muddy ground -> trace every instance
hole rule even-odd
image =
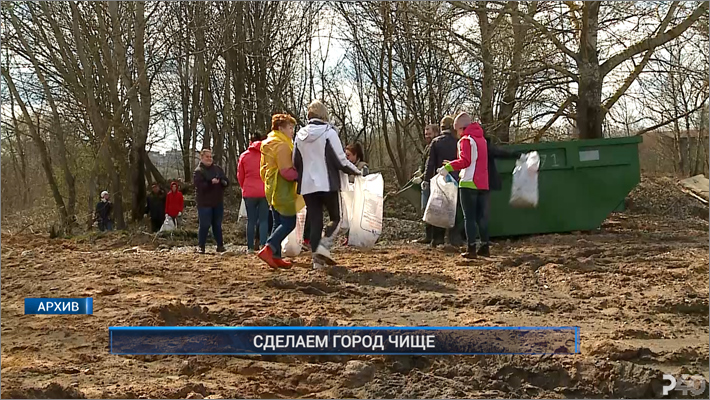
[[[2,397],[69,398],[272,398],[295,397],[324,398],[470,398],[503,397],[511,398],[660,397],[663,373],[708,374],[708,232],[707,209],[644,185],[628,200],[629,211],[611,216],[598,231],[522,238],[497,242],[491,258],[465,263],[454,253],[395,240],[392,232],[367,254],[347,247],[335,251],[341,265],[319,272],[310,271],[307,254],[296,258],[297,266],[290,270],[269,271],[252,256],[234,253],[195,255],[178,242],[139,234],[117,234],[51,240],[44,235],[2,233]],[[433,357],[387,356],[116,356],[108,354],[108,327],[134,325],[294,325],[581,326],[581,354],[572,356],[440,356]],[[53,316],[23,315],[24,297],[94,297],[93,316]]]

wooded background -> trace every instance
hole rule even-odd
[[[664,131],[672,173],[685,176],[708,170],[708,2],[638,2],[454,1],[438,2],[2,2],[2,218],[37,207],[53,207],[63,228],[87,221],[102,189],[111,191],[118,229],[142,218],[148,182],[178,178],[191,179],[196,151],[208,146],[234,182],[237,159],[253,132],[267,134],[273,112],[289,112],[303,125],[306,105],[318,97],[326,102],[344,143],[363,142],[371,168],[388,172],[400,186],[408,180],[422,158],[424,125],[438,122],[442,116],[464,110],[476,115],[487,132],[502,142],[603,138]],[[159,146],[180,150],[183,168],[174,176],[163,176],[146,154]]]

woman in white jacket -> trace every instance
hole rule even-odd
[[[307,222],[310,226],[310,244],[312,251],[314,268],[322,268],[325,264],[336,265],[330,253],[331,248],[340,223],[340,211],[339,192],[347,182],[347,175],[358,175],[362,174],[346,157],[342,144],[334,127],[327,122],[329,118],[327,109],[321,101],[315,100],[308,107],[308,124],[299,130],[295,138],[293,157],[293,163],[298,173],[297,190],[304,198],[307,209]],[[324,207],[328,212],[331,221],[325,228],[325,233],[321,239],[323,228],[323,213]]]

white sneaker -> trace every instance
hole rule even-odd
[[[332,257],[330,252],[328,248],[321,243],[316,250],[315,254],[314,255],[319,257],[320,258],[326,263],[329,265],[336,265],[337,263]]]
[[[320,245],[322,245],[328,249],[331,249],[334,243],[334,238],[332,237],[323,236],[320,242]]]

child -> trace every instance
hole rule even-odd
[[[170,191],[166,197],[165,212],[168,217],[172,218],[176,228],[180,226],[181,222],[181,218],[182,212],[184,208],[184,199],[183,194],[179,191],[179,187],[178,182],[172,182]]]
[[[113,205],[109,198],[109,193],[106,191],[102,191],[100,200],[96,206],[94,219],[98,221],[98,227],[100,231],[111,231],[113,226],[112,225],[112,221]]]

